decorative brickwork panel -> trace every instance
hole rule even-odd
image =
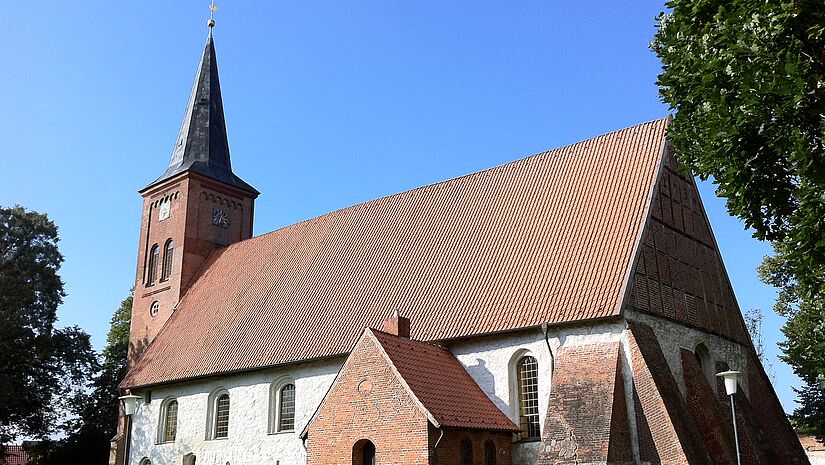
[[[543,465],[575,463],[604,463],[609,457],[622,462],[632,462],[630,440],[620,363],[618,342],[560,348],[557,354],[549,405],[538,463]]]
[[[651,214],[639,253],[629,304],[640,310],[673,319],[697,328],[747,343],[748,337],[719,253],[693,179],[679,171],[672,153],[668,153],[662,166],[654,196]]]
[[[363,337],[351,354],[307,429],[307,465],[353,464],[353,446],[360,440],[367,439],[374,444],[376,463],[389,464],[429,464],[429,434],[427,418],[405,389],[372,337]]]

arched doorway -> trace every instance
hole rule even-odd
[[[375,465],[375,458],[376,450],[374,444],[370,441],[366,439],[358,440],[353,446],[352,459],[352,465]]]

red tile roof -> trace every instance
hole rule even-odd
[[[429,343],[414,341],[371,329],[367,332],[374,336],[411,391],[437,422],[437,426],[444,426],[492,430],[519,431],[518,427],[492,402],[455,357],[448,349]]]
[[[641,234],[663,148],[668,120],[663,118],[486,170],[346,208],[231,245],[214,253],[166,325],[123,381],[123,386],[136,387],[348,353],[364,326],[376,326],[396,308],[412,320],[412,337],[421,340],[438,340],[540,325],[614,316],[619,314],[633,253]]]

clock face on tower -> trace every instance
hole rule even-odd
[[[169,218],[171,211],[171,200],[166,200],[161,203],[159,209],[158,216],[158,220],[161,221],[165,219]]]
[[[229,215],[224,211],[220,209],[213,209],[212,224],[219,227],[224,228],[229,228]]]

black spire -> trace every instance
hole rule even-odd
[[[193,172],[257,195],[258,191],[234,174],[231,169],[230,154],[226,130],[214,43],[211,25],[210,30],[184,116],[168,167],[164,173],[147,187],[187,171]]]

